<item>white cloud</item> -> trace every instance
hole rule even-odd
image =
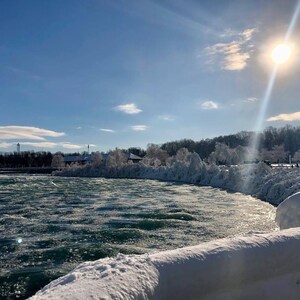
[[[255,97],[249,97],[244,101],[247,102],[253,103],[258,101],[259,100]]]
[[[209,100],[204,102],[203,102],[199,104],[199,107],[204,110],[209,110],[218,109],[219,107],[218,103],[217,103],[213,101]]]
[[[114,108],[115,110],[120,111],[127,114],[137,114],[142,112],[142,110],[137,107],[134,103],[128,103],[130,104],[119,105]]]
[[[169,115],[161,115],[160,114],[159,119],[166,121],[174,121],[174,117]]]
[[[58,143],[58,146],[61,146],[66,149],[80,149],[84,147],[83,145],[78,145],[67,142],[63,143]]]
[[[136,126],[131,126],[131,129],[135,131],[143,131],[147,130],[147,126],[145,125],[134,125]]]
[[[83,127],[79,126],[75,128],[78,130],[81,130],[82,128]]]
[[[0,148],[8,148],[14,145],[12,144],[14,143],[1,142],[0,143]]]
[[[102,128],[100,129],[99,130],[103,132],[107,132],[112,133],[116,131],[112,129]]]
[[[254,33],[257,32],[257,28],[250,28],[245,30],[238,35],[241,35],[244,39],[246,41],[247,41],[251,40]]]
[[[250,28],[238,33],[234,33],[233,31],[229,31],[229,35],[226,30],[223,37],[230,37],[234,38],[232,41],[223,43],[217,43],[213,45],[206,47],[203,51],[204,56],[206,60],[206,64],[212,66],[218,65],[222,70],[236,71],[241,70],[245,68],[253,50],[253,46],[250,42],[256,30],[255,28]]]
[[[58,137],[63,136],[66,134],[65,133],[33,127],[23,126],[0,126],[0,139],[18,139],[23,140],[21,139],[40,140],[45,140],[44,136],[51,137]]]
[[[279,121],[285,121],[289,122],[296,121],[300,121],[300,112],[294,112],[296,113],[285,114],[281,114],[271,117],[267,119],[268,122]]]
[[[22,145],[20,146],[27,145],[25,146],[30,146],[38,148],[48,148],[52,149],[56,147],[61,147],[67,149],[80,149],[84,147],[85,146],[73,144],[68,142],[62,142],[58,143],[45,141],[43,142],[25,142],[19,143]]]

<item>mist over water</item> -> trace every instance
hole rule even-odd
[[[239,193],[231,193],[215,188],[147,180],[87,178],[67,178],[46,176],[0,175],[0,298],[23,299],[33,294],[50,281],[66,273],[83,261],[92,260],[115,255],[120,252],[126,254],[136,254],[188,246],[218,238],[254,231],[271,231],[275,229],[275,208],[269,204]]]

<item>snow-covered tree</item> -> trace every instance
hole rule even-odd
[[[166,165],[166,160],[167,160],[169,156],[167,152],[166,151],[161,149],[158,145],[151,144],[147,149],[147,153],[144,159],[143,160],[144,164],[153,165],[158,163],[157,160],[159,160],[161,165]]]
[[[110,152],[106,163],[106,166],[111,167],[120,167],[127,163],[127,158],[123,151],[117,148],[115,150]]]
[[[56,168],[61,168],[65,166],[64,159],[62,155],[63,154],[57,153],[53,156],[52,160],[51,167]]]
[[[300,149],[296,152],[295,153],[293,157],[293,161],[296,162],[300,162]]]
[[[92,162],[93,166],[98,167],[102,165],[103,163],[103,157],[101,153],[97,151],[98,152],[93,153],[92,156]]]
[[[191,160],[190,159],[192,153],[187,150],[189,149],[185,148],[182,148],[178,150],[176,154],[176,160],[179,161],[187,162]]]
[[[211,153],[208,159],[209,162],[211,163],[222,164],[226,164],[230,163],[232,152],[231,150],[226,144],[217,142],[215,146],[215,151]]]
[[[263,160],[267,160],[271,162],[283,162],[287,159],[288,153],[288,151],[286,151],[285,152],[283,144],[279,146],[275,146],[270,150],[265,149],[265,148],[261,150],[261,159]]]

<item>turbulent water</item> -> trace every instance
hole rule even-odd
[[[239,193],[229,193],[223,190],[207,187],[146,180],[71,178],[44,176],[24,176],[0,175],[0,299],[27,298],[50,281],[66,273],[83,261],[92,260],[115,255],[119,252],[127,254],[139,253],[176,248],[196,244],[218,238],[254,231],[270,231],[275,229],[275,208],[269,204]]]

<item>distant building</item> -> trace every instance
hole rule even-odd
[[[69,165],[73,163],[84,164],[89,163],[87,162],[92,162],[92,156],[90,155],[69,155],[64,157],[64,161],[66,165]]]
[[[137,155],[133,154],[129,152],[124,152],[125,156],[126,156],[128,161],[132,161],[133,163],[137,163],[143,159],[143,158]],[[109,155],[109,153],[104,153],[106,154],[102,154],[103,158],[104,161],[108,159]]]
[[[17,143],[17,153],[20,154],[20,143]]]
[[[136,163],[142,160],[142,157],[139,156],[131,153],[125,153],[125,156],[126,154],[128,160],[130,160],[135,163]]]

